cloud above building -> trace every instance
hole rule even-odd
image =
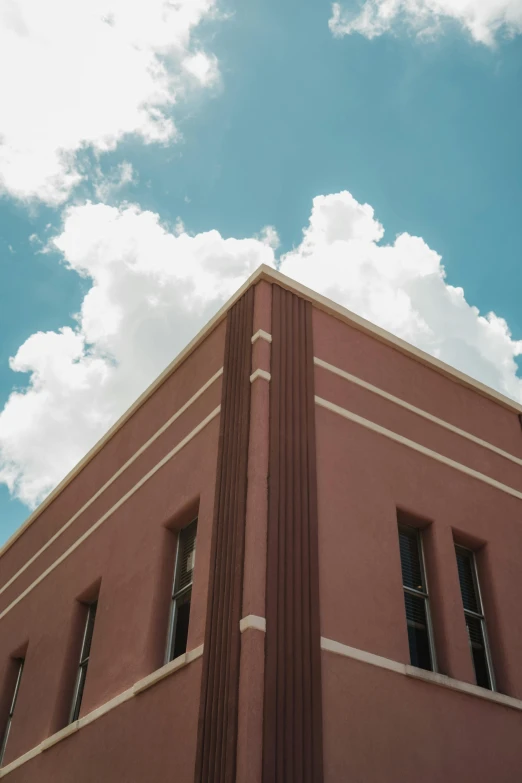
[[[329,21],[329,28],[335,36],[340,37],[354,33],[358,33],[370,39],[405,28],[421,37],[432,38],[440,33],[451,23],[456,24],[477,42],[492,47],[501,36],[510,37],[522,33],[522,0],[366,0],[361,4],[335,2],[332,6],[332,15]]]
[[[53,206],[64,203],[86,174],[79,154],[88,149],[97,156],[114,149],[122,139],[131,135],[148,144],[173,142],[177,134],[173,117],[174,105],[196,87],[208,87],[218,79],[218,64],[215,57],[200,47],[197,38],[198,26],[215,13],[214,0],[131,0],[46,0],[6,0],[0,4],[0,156],[0,192],[25,201],[41,201]]]
[[[261,263],[279,267],[286,274],[515,399],[522,400],[522,381],[517,375],[516,357],[522,353],[522,341],[514,340],[505,321],[493,314],[483,315],[466,301],[463,290],[447,284],[440,256],[420,238],[404,233],[386,244],[383,229],[370,205],[359,203],[348,191],[315,197],[300,245],[276,259],[278,237],[274,227],[262,228],[257,236],[245,239],[225,238],[213,230],[190,236],[179,220],[174,226],[163,225],[158,215],[127,204],[118,207],[89,203],[66,208],[61,230],[49,244],[61,253],[65,264],[89,283],[74,327],[67,326],[57,332],[35,333],[27,339],[10,362],[13,372],[28,374],[29,386],[12,392],[0,416],[0,480],[8,486],[12,494],[31,507],[38,503],[64,476],[230,296]]]

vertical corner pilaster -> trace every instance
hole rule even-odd
[[[272,346],[270,391],[268,536],[266,590],[266,644],[263,747],[263,783],[323,783],[321,666],[320,653],[317,499],[312,318],[312,303],[274,284],[272,298]]]
[[[195,776],[196,783],[234,783],[236,776],[240,650],[241,644],[239,627],[242,610],[248,455],[249,450],[252,335],[254,304],[254,289],[250,287],[228,312],[226,334],[217,468],[206,623]]]

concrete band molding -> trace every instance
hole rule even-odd
[[[272,342],[269,433],[269,475],[266,606],[265,676],[262,774],[263,783],[323,783],[321,662],[320,653],[317,506],[315,426],[311,303],[274,284],[272,288]]]
[[[260,329],[252,336],[251,341],[253,345],[258,339],[262,339],[269,343],[273,342],[272,341],[272,335],[262,329]]]
[[[321,637],[321,650],[384,669],[435,685],[457,691],[522,712],[522,700],[497,692],[486,689],[470,683],[455,679],[445,675],[425,670],[356,648],[341,643],[325,637]],[[241,619],[241,628],[242,632],[249,630],[266,631],[266,618],[251,615]]]
[[[266,633],[266,618],[255,615],[249,615],[241,619],[240,624],[240,632],[243,633],[248,630],[258,630]]]
[[[439,674],[427,671],[349,646],[325,637],[321,637],[321,649],[326,652],[381,668],[435,685],[457,691],[522,712],[522,700],[517,699]],[[0,778],[7,777],[8,774],[29,761],[37,755],[88,725],[130,699],[146,690],[165,678],[203,656],[204,645],[200,646],[184,654],[137,682],[133,686],[50,737],[0,770]],[[266,618],[250,615],[241,619],[240,628],[242,633],[249,630],[266,631]]]
[[[362,662],[419,680],[473,696],[510,708],[522,711],[522,700],[517,699],[464,681],[454,679],[445,675],[422,669],[342,644],[333,640],[321,637],[321,649],[328,652]]]
[[[220,368],[186,403],[167,420],[91,498],[30,558],[23,565],[12,577],[0,587],[0,595],[42,554],[111,486],[159,436],[193,404],[223,373],[223,368]],[[492,444],[437,417],[383,390],[352,374],[326,362],[318,357],[314,357],[314,364],[396,404],[452,432],[517,464],[522,465],[522,460]],[[251,338],[252,345],[259,339],[263,339],[268,342],[272,343],[272,335],[262,330],[258,330]],[[271,376],[266,370],[257,369],[250,377],[251,383],[259,377],[270,382]],[[451,460],[453,468],[461,464]],[[501,487],[506,486],[496,482]]]
[[[495,453],[504,458],[522,466],[522,460],[506,451],[466,431],[419,408],[371,384],[356,376],[328,363],[317,357],[314,357],[314,364],[391,402],[395,404],[472,442]]]
[[[201,344],[217,325],[226,318],[228,311],[250,286],[262,281],[274,283],[304,298],[317,308],[384,343],[421,364],[435,369],[455,382],[475,391],[487,399],[498,403],[510,411],[521,414],[522,406],[511,399],[397,337],[297,282],[262,263],[250,277],[231,298],[143,393],[50,494],[12,536],[0,550],[1,556],[78,474],[83,468],[159,387],[181,364],[187,356]],[[259,339],[269,334],[259,329],[252,338]]]
[[[366,381],[361,378],[325,361],[315,355],[313,360],[315,365],[395,404],[476,444],[522,467],[522,459],[481,438],[470,433],[384,390]],[[261,329],[252,338],[252,343],[261,338],[270,343],[272,342],[272,336]],[[251,377],[251,381],[260,376],[270,380],[270,374],[258,369]]]
[[[254,310],[254,289],[250,288],[229,311],[227,318],[220,426],[212,534],[208,597],[196,759],[195,781],[199,783],[234,783],[236,775],[239,693],[239,671],[241,642],[240,627],[242,604],[250,409],[251,340]]]
[[[96,493],[92,495],[86,503],[32,556],[24,564],[0,589],[0,595],[42,554],[102,495],[136,460],[140,456],[196,401],[201,397],[214,382],[220,378],[223,372],[222,366],[198,391],[165,422],[110,478]]]
[[[81,536],[35,580],[0,613],[0,620],[38,585],[91,535],[119,508],[131,497],[159,470],[171,459],[175,456],[195,437],[220,413],[221,406],[217,406],[214,410],[152,468],[95,523]]]
[[[518,499],[522,499],[522,492],[499,482],[492,478],[447,457],[375,423],[318,396],[314,396],[316,404],[342,417],[388,438],[417,452],[448,466]]]
[[[361,378],[325,361],[314,355],[314,365],[334,374],[413,413],[486,449],[522,467],[522,459],[481,438],[470,433],[384,390],[366,381]],[[272,336],[261,329],[252,338],[252,343],[261,338],[270,343],[272,342]],[[270,381],[270,373],[262,370],[256,370],[251,377],[251,382],[258,377],[263,377]]]
[[[258,378],[260,378],[270,382],[271,378],[271,374],[265,370],[258,368],[250,376],[250,383],[254,382]]]
[[[316,397],[316,404],[430,457],[483,482],[518,499],[522,499],[522,493],[460,463],[423,446],[326,400]],[[0,595],[64,532],[71,526],[74,522],[144,451],[222,375],[224,368],[220,368],[144,445],[72,516],[64,526],[53,535],[0,589]],[[519,462],[518,458],[477,437],[369,384],[363,380],[329,364],[314,356],[314,364],[322,367],[360,385],[421,416],[514,462]],[[136,490],[143,485],[139,482],[134,487],[97,522],[47,569],[0,614],[0,620],[47,575],[71,553]],[[199,425],[167,456],[171,458],[215,416],[220,412],[217,408]],[[147,476],[149,477],[164,463],[158,463]]]
[[[522,712],[522,700],[517,699],[439,674],[416,668],[339,642],[325,637],[321,637],[321,650],[330,653],[384,669],[438,686],[453,690]],[[170,676],[202,656],[204,647],[200,646],[187,652],[136,683],[130,688],[45,740],[37,746],[29,751],[0,770],[1,779],[36,756],[109,712],[130,699],[146,690],[165,678]],[[249,630],[266,631],[266,620],[262,617],[250,615],[240,620],[240,629],[242,633]]]
[[[0,768],[0,779],[37,756],[106,714],[120,705],[138,695],[153,686],[157,683],[201,657],[205,648],[201,645],[178,657],[139,681],[129,688],[84,716],[49,737],[32,749],[4,767]]]
[[[416,367],[394,352],[352,332],[287,285],[263,282],[254,288],[253,329],[246,296],[234,300],[216,333],[79,479],[0,564],[6,580],[95,493],[208,379],[209,389],[0,597],[0,612],[52,563],[55,570],[1,623],[2,715],[17,712],[7,757],[9,780],[90,780],[93,769],[109,758],[109,776],[127,781],[166,780],[177,776],[201,783],[331,783],[338,780],[416,780],[423,758],[431,762],[420,776],[437,783],[449,768],[456,777],[507,783],[522,761],[518,730],[522,708],[522,679],[515,655],[522,643],[522,626],[516,622],[517,591],[512,589],[513,559],[522,534],[512,493],[498,491],[512,481],[522,493],[515,460],[522,456],[519,422],[512,414]],[[452,637],[440,650],[440,667],[449,677],[407,665],[425,665],[405,635],[397,525],[410,521],[426,530],[426,568],[430,581],[435,640]],[[462,621],[462,586],[451,543],[454,530],[457,544],[484,544],[477,557],[494,665],[504,697],[470,684],[483,682]],[[96,600],[100,577],[105,585],[83,712],[63,730],[78,657],[83,667],[86,625],[75,601]],[[161,668],[167,614],[176,654],[205,642],[200,660],[173,678],[194,650]],[[122,497],[174,447],[178,454],[127,501]],[[199,514],[199,553],[194,560],[192,541],[174,533]],[[181,567],[189,576],[186,588],[192,607],[178,613],[177,592]],[[97,535],[75,542],[96,522],[106,522]],[[518,456],[507,463],[498,446]],[[34,710],[34,693],[41,693],[41,709]],[[109,523],[105,513],[121,500]],[[314,350],[340,367],[314,357]],[[484,447],[477,435],[493,440]]]

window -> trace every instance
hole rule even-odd
[[[71,723],[78,719],[84,690],[89,661],[97,607],[97,602],[93,602],[87,606],[87,614],[85,628],[83,636],[79,666],[75,686],[69,721]]]
[[[170,661],[186,652],[188,633],[195,556],[197,525],[197,518],[179,532],[175,566],[166,655],[166,662]]]
[[[3,760],[12,723],[15,708],[20,686],[25,659],[16,659],[17,672],[16,674],[15,685],[10,705],[5,729],[0,747],[0,768],[2,765]]]
[[[487,634],[474,553],[470,550],[456,545],[456,555],[458,572],[468,637],[477,685],[495,691],[495,685]]]
[[[431,622],[429,602],[424,563],[421,534],[417,529],[400,525],[399,534],[400,554],[410,655],[411,665],[436,672],[436,661]]]

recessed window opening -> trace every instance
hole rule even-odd
[[[12,724],[16,703],[20,687],[21,680],[25,661],[23,658],[18,658],[15,662],[17,666],[17,670],[14,689],[10,704],[7,720],[0,747],[0,768],[2,765]]]
[[[197,518],[179,532],[175,562],[174,575],[167,644],[166,655],[166,663],[186,652],[188,635],[196,547]]]
[[[437,670],[430,611],[428,590],[427,586],[421,533],[418,529],[407,526],[399,525],[399,543],[408,637],[411,665],[433,671]]]
[[[495,691],[495,683],[484,613],[478,578],[475,555],[472,551],[460,546],[455,546],[457,565],[465,618],[470,649],[474,667],[475,677],[477,685]]]
[[[88,605],[86,621],[83,637],[80,658],[69,719],[69,724],[78,719],[80,712],[87,674],[89,662],[97,608],[97,601]]]

